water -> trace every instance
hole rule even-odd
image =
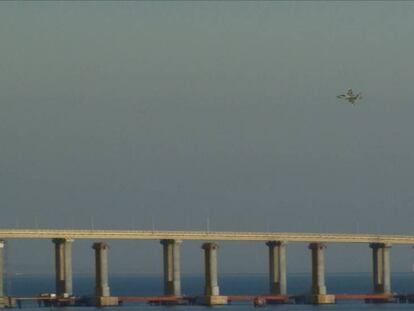
[[[111,294],[115,296],[142,295],[160,295],[162,291],[162,281],[161,276],[112,276],[110,280]],[[414,310],[414,304],[368,304],[358,301],[341,301],[334,305],[317,306],[305,305],[269,305],[260,309],[291,310],[305,311],[314,310],[329,310],[336,311],[347,310],[351,311],[392,310]],[[267,275],[222,275],[220,279],[220,289],[223,294],[263,294],[267,292]],[[14,296],[31,296],[47,292],[54,292],[54,282],[53,277],[26,276],[22,275],[14,277],[7,282],[8,293]],[[328,275],[326,281],[329,293],[371,293],[371,277],[369,273],[355,275],[351,274],[335,275]],[[393,291],[400,293],[414,293],[414,274],[393,274],[392,279]],[[291,275],[288,279],[288,286],[289,294],[303,294],[309,292],[310,284],[310,275]],[[200,306],[149,306],[145,304],[124,305],[121,310],[134,310],[151,311],[175,309],[179,310],[206,310],[211,308]],[[203,290],[203,276],[183,276],[182,281],[183,295],[199,295]],[[92,276],[79,276],[74,278],[74,292],[77,296],[86,295],[91,295],[95,281]],[[215,311],[228,310],[259,310],[248,303],[239,303],[234,305],[214,307]],[[23,306],[27,311],[45,311],[32,304],[25,302]],[[92,307],[65,307],[64,311],[76,311],[96,309]],[[104,309],[108,311],[120,311],[119,307]]]

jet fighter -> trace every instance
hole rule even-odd
[[[336,97],[342,99],[346,100],[354,106],[357,100],[362,98],[361,93],[354,94],[352,89],[348,89],[348,91],[344,94],[339,95]]]

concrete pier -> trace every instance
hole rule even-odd
[[[286,242],[280,241],[269,241],[265,244],[269,247],[269,288],[270,294],[275,295],[287,295],[286,258]]]
[[[5,242],[2,240],[0,240],[0,308],[6,307],[5,306],[5,302],[4,283],[4,254]]]
[[[5,256],[5,249],[6,243],[4,240],[0,240],[0,308],[12,308],[16,306],[16,302],[15,298],[6,296],[6,293],[4,287],[4,282],[5,264],[4,260]]]
[[[4,255],[5,241],[1,240],[0,241],[0,307],[2,303],[2,297],[6,296],[5,295],[4,290]]]
[[[73,239],[56,238],[52,240],[55,245],[55,266],[56,288],[56,295],[59,297],[68,296],[72,296],[72,245]]]
[[[335,302],[335,295],[328,295],[325,283],[325,271],[324,252],[326,248],[326,245],[322,243],[312,243],[308,246],[312,253],[312,288],[311,292],[310,301],[313,304],[329,304]]]
[[[163,246],[163,260],[164,282],[164,295],[169,296],[181,296],[181,283],[180,260],[180,246],[182,242],[181,240],[166,239],[159,241]]]
[[[105,306],[111,306],[118,305],[118,297],[110,297],[110,291],[108,277],[108,253],[109,247],[106,243],[102,242],[98,242],[93,244],[92,248],[95,250],[95,272],[96,270],[95,279],[95,305],[100,307]]]
[[[227,304],[227,296],[220,296],[220,293],[218,283],[217,257],[218,245],[215,243],[205,243],[201,246],[204,251],[205,271],[205,279],[204,298],[203,303],[207,305],[214,305]]]
[[[391,277],[390,258],[390,253],[391,245],[389,244],[385,244],[383,248],[383,293],[390,294],[391,292]]]
[[[391,244],[383,243],[370,243],[370,247],[372,248],[372,258],[373,280],[373,287],[374,293],[381,294],[391,294],[391,286],[390,263],[390,252]]]
[[[205,267],[205,284],[204,293],[206,296],[219,295],[218,277],[217,262],[217,253],[218,245],[214,243],[204,243],[201,248],[204,249]]]
[[[102,242],[94,243],[92,247],[95,251],[95,296],[97,297],[110,296],[110,291],[108,283],[108,250],[109,248],[107,244]]]

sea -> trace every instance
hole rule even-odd
[[[110,279],[111,296],[146,296],[162,294],[162,275],[112,275]],[[414,310],[414,304],[399,303],[367,304],[361,301],[340,301],[333,305],[322,305],[318,306],[299,304],[291,304],[269,305],[259,308],[265,310],[295,310],[299,311],[318,310],[338,311],[343,310],[355,311],[384,310]],[[220,276],[219,282],[221,294],[226,295],[259,295],[268,293],[268,280],[266,274],[251,274],[241,275],[225,274]],[[52,276],[17,275],[7,279],[6,286],[7,294],[13,296],[35,296],[41,293],[54,293],[54,280]],[[371,276],[368,272],[358,274],[331,274],[326,276],[326,282],[329,293],[371,293]],[[173,310],[206,310],[213,309],[217,311],[225,310],[229,311],[234,310],[258,310],[249,302],[238,303],[234,302],[230,305],[209,307],[199,306],[159,306],[144,304],[128,304],[118,307],[106,307],[105,311],[138,310],[144,311]],[[311,276],[306,274],[288,275],[288,294],[305,294],[309,292],[311,285]],[[392,274],[392,285],[393,291],[401,294],[414,293],[414,273]],[[182,291],[184,295],[196,296],[203,292],[203,275],[184,275],[182,279]],[[75,275],[73,281],[74,295],[79,296],[92,295],[94,284],[94,276]],[[24,302],[22,308],[29,311],[44,311],[46,308],[39,308],[36,303]],[[67,311],[98,310],[94,307],[67,307],[61,308],[53,307],[47,309],[63,309]]]

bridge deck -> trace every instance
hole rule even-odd
[[[212,241],[230,241],[234,240],[243,241],[262,241],[277,240],[291,242],[328,242],[337,243],[380,243],[403,244],[414,244],[414,236],[406,235],[385,235],[363,234],[327,233],[306,233],[284,232],[242,232],[198,231],[175,231],[143,230],[69,230],[47,229],[0,229],[0,238],[25,239],[63,238],[78,239],[143,239],[147,240],[156,239],[170,239]]]

